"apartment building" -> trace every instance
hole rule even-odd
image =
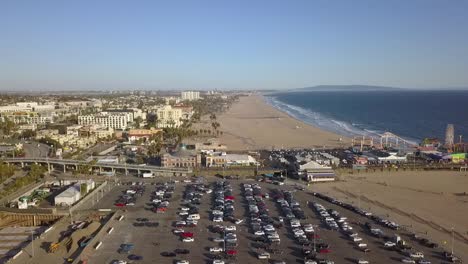
[[[196,91],[185,91],[181,92],[181,99],[184,100],[192,101],[193,100],[199,100],[200,98],[200,92]]]

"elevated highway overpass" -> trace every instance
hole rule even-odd
[[[138,174],[146,172],[150,172],[157,176],[187,176],[192,173],[192,168],[166,168],[158,166],[146,165],[123,164],[111,163],[91,163],[83,160],[63,159],[39,158],[8,158],[3,160],[5,163],[18,164],[24,167],[33,164],[38,164],[47,165],[49,172],[57,167],[61,168],[65,172],[68,170],[78,170],[79,166],[89,166],[93,171],[98,170],[101,172],[106,171],[110,171],[114,172],[119,171],[127,174],[130,172],[137,172]]]

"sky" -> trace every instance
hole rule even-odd
[[[182,89],[284,89],[333,84],[360,84],[418,88],[441,88],[468,87],[468,1],[400,0],[385,1],[367,0],[267,0],[205,1],[201,0],[141,1],[102,0],[98,1],[77,1],[0,1],[0,90],[33,90]]]

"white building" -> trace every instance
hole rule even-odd
[[[80,186],[78,185],[74,185],[72,186],[71,186],[61,193],[57,195],[54,199],[54,201],[55,205],[64,206],[70,206],[77,202],[81,197]]]
[[[51,111],[55,110],[55,105],[51,104],[47,104],[41,105],[36,102],[19,102],[14,105],[0,106],[0,113],[6,113],[11,112],[9,113],[20,112],[29,112],[38,111],[40,112]]]
[[[182,117],[182,109],[178,108],[173,108],[173,107],[169,105],[165,105],[165,106],[158,108],[156,112],[157,117],[158,121],[157,126],[158,128],[175,127],[179,127],[182,123],[181,119]]]
[[[128,119],[128,115],[119,113],[120,114],[109,114],[106,112],[102,112],[101,114],[95,115],[82,115],[78,116],[78,124],[81,125],[100,125],[111,128],[115,129],[124,130],[127,128],[129,120]]]
[[[311,182],[334,181],[336,177],[335,173],[331,167],[320,164],[317,162],[312,160],[304,164],[300,165],[300,175],[305,175],[306,180],[310,182]]]
[[[193,100],[199,100],[200,98],[200,92],[196,91],[185,91],[181,92],[181,99],[184,100],[192,101]]]
[[[42,124],[53,123],[53,116],[51,115],[40,115],[34,112],[16,112],[14,113],[10,112],[7,114],[2,114],[2,120],[6,118],[16,124]]]

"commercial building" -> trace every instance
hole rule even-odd
[[[181,118],[182,120],[182,110],[178,108],[174,108],[170,105],[166,105],[157,109],[156,113],[158,122],[157,125],[158,128],[177,127],[179,127],[182,123]]]

